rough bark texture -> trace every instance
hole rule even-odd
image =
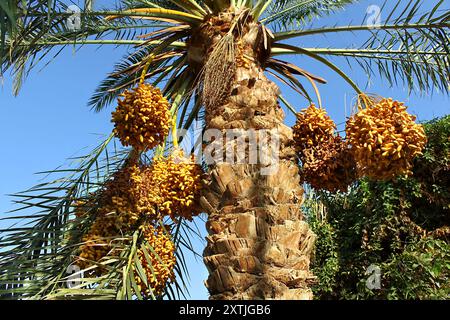
[[[212,299],[312,299],[312,293],[309,287],[314,278],[309,270],[310,257],[315,237],[305,221],[300,209],[303,194],[292,144],[292,133],[290,128],[283,124],[284,114],[278,103],[278,87],[264,76],[257,47],[261,46],[261,29],[256,23],[250,22],[243,36],[236,41],[238,62],[229,96],[219,105],[206,105],[206,128],[221,129],[278,129],[280,136],[280,158],[277,172],[271,175],[261,175],[262,164],[239,164],[221,163],[210,167],[210,179],[206,185],[201,203],[209,215],[207,225],[207,246],[204,252],[204,261],[210,273],[206,283]],[[231,148],[233,142],[228,140],[226,147]]]

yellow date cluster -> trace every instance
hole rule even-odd
[[[142,181],[141,176],[141,169],[136,162],[129,162],[119,170],[107,181],[102,189],[92,196],[89,200],[75,202],[75,213],[77,217],[83,217],[89,214],[95,214],[95,219],[89,230],[84,234],[77,264],[83,269],[93,265],[98,262],[105,256],[109,254],[113,248],[113,244],[111,240],[128,231],[133,229],[141,217],[142,212],[138,211],[140,199],[139,195]],[[103,268],[96,268],[93,273],[98,274],[104,272]]]
[[[94,265],[107,255],[112,253],[113,245],[114,247],[113,240],[122,231],[122,225],[118,221],[116,213],[111,213],[109,214],[99,214],[92,225],[88,232],[83,236],[79,256],[76,263],[82,269],[90,267]],[[105,270],[101,265],[96,268],[94,268],[88,273],[92,275],[98,275],[104,272]]]
[[[140,209],[141,203],[147,200],[147,197],[141,193],[143,186],[142,172],[146,170],[135,161],[131,161],[124,166],[113,175],[111,179],[106,182],[99,198],[100,211],[104,213],[115,212],[119,214],[118,218],[120,223],[124,225],[133,225],[138,221],[142,212]],[[157,215],[148,217],[151,219],[157,219]]]
[[[327,115],[326,110],[322,108],[318,108],[313,104],[306,109],[302,109],[300,113],[297,114],[297,120],[295,125],[293,128],[293,133],[297,151],[301,153],[305,150],[319,145],[324,142],[327,142],[334,133],[336,129],[336,126],[333,120]]]
[[[314,104],[297,114],[297,121],[293,129],[294,140],[296,145],[296,150],[302,163],[302,168],[301,175],[304,181],[308,183],[315,188],[334,192],[338,190],[344,191],[355,180],[355,164],[347,144],[341,137],[335,135],[336,126],[334,122],[327,114],[325,109],[321,108],[316,108]]]
[[[368,102],[366,107],[348,119],[346,123],[346,139],[334,135],[336,127],[334,123],[322,108],[317,108],[313,105],[297,114],[297,121],[293,129],[296,148],[299,157],[302,163],[302,173],[303,179],[317,189],[322,189],[334,192],[338,190],[344,191],[356,179],[365,176],[378,180],[388,180],[400,175],[410,175],[413,164],[413,159],[420,154],[426,143],[426,137],[423,127],[415,122],[416,118],[408,112],[403,103],[386,98],[375,100],[363,95]]]
[[[163,215],[167,215],[173,218],[177,215],[192,221],[192,217],[200,213],[200,209],[197,205],[197,201],[202,187],[202,177],[203,173],[200,165],[195,163],[194,157],[186,158],[181,151],[176,151],[168,157],[155,159],[151,167],[152,181],[153,188],[155,195],[159,201],[158,206],[159,210]]]
[[[118,99],[118,106],[112,114],[112,120],[115,124],[114,133],[125,147],[130,145],[133,149],[126,163],[97,191],[89,196],[88,200],[76,201],[74,205],[75,215],[79,218],[89,218],[93,214],[94,221],[83,237],[76,263],[83,269],[97,265],[89,274],[104,274],[105,268],[101,263],[103,258],[118,255],[114,241],[122,240],[139,229],[141,240],[152,248],[149,253],[139,249],[137,253],[143,270],[146,275],[146,281],[141,279],[142,273],[137,270],[138,266],[132,264],[139,293],[145,296],[160,295],[168,283],[174,279],[174,267],[176,263],[175,250],[168,228],[159,226],[161,220],[168,216],[176,222],[177,217],[190,219],[201,212],[196,203],[200,194],[203,173],[200,165],[196,164],[194,157],[185,157],[183,152],[176,147],[166,158],[157,151],[150,165],[140,163],[140,155],[162,143],[169,133],[169,128],[177,122],[171,115],[169,102],[162,96],[160,90],[142,82],[136,89],[122,93],[123,100]],[[172,132],[175,136],[175,126]]]
[[[135,149],[141,151],[147,151],[162,143],[164,139],[168,134],[172,119],[170,111],[170,105],[166,98],[162,95],[159,89],[148,84],[142,83],[137,87],[130,91],[127,90],[122,94],[123,100],[118,99],[118,105],[116,109],[112,114],[112,120],[115,126],[114,132],[124,146],[131,146]]]
[[[146,225],[144,228],[144,238],[148,245],[152,248],[145,253],[142,249],[138,249],[139,260],[147,278],[147,283],[144,282],[138,274],[135,265],[132,266],[135,276],[135,281],[142,296],[147,297],[161,295],[163,291],[168,283],[174,281],[175,276],[174,269],[176,263],[175,246],[169,233],[171,227],[167,226],[161,226],[155,227],[151,225]]]
[[[77,217],[84,217],[89,214],[96,213],[93,224],[83,237],[77,264],[83,269],[94,265],[107,255],[114,254],[114,245],[113,240],[138,229],[143,230],[145,240],[153,247],[164,263],[153,257],[151,267],[147,260],[140,261],[149,279],[146,287],[140,282],[141,294],[149,294],[149,288],[153,288],[155,294],[159,294],[164,288],[166,283],[173,278],[173,267],[175,263],[174,246],[167,231],[154,227],[160,219],[168,215],[173,219],[180,217],[191,219],[195,215],[200,213],[197,202],[201,187],[202,171],[200,165],[196,164],[193,156],[185,157],[182,151],[177,150],[166,158],[156,157],[151,165],[140,165],[137,159],[131,159],[106,182],[103,188],[93,195],[92,199],[76,202],[74,206]],[[101,274],[105,268],[97,267],[91,274]],[[139,257],[144,257],[142,252]]]
[[[389,99],[382,99],[377,103],[357,113],[348,120],[346,126],[346,133],[348,141],[352,148],[356,160],[358,164],[359,175],[366,176],[379,180],[387,180],[402,174],[410,175],[412,166],[413,159],[420,154],[426,143],[426,138],[424,130],[422,126],[415,123],[416,118],[412,115],[408,113],[406,108],[403,103]]]

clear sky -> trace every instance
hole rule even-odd
[[[2,141],[0,164],[0,215],[14,208],[7,194],[21,191],[38,183],[40,178],[35,172],[53,169],[64,163],[68,157],[82,154],[100,142],[101,138],[111,132],[110,113],[115,106],[111,106],[100,113],[95,113],[86,106],[89,98],[98,84],[122,56],[126,52],[126,48],[85,46],[76,52],[69,48],[65,49],[52,63],[41,71],[37,68],[31,73],[18,97],[13,97],[11,93],[12,80],[8,74],[4,77],[0,95],[0,134]],[[304,57],[293,57],[290,61],[304,69],[328,79],[328,84],[320,87],[323,103],[336,123],[342,123],[348,115],[351,101],[355,93],[341,78],[325,67],[316,62]],[[450,98],[438,93],[432,96],[419,97],[415,95],[410,96],[404,87],[388,88],[382,81],[375,79],[367,91],[406,102],[409,107],[409,111],[417,115],[419,120],[427,120],[450,113]],[[319,20],[319,24],[351,23],[358,24],[363,20],[369,5],[381,5],[384,1],[372,0],[353,5],[333,17]],[[207,292],[203,285],[207,273],[202,261],[188,256],[191,279],[191,299],[207,299]],[[299,46],[310,47],[321,46],[338,48],[344,44],[359,43],[360,39],[351,35],[345,37],[335,35],[327,38],[311,39],[293,42]],[[337,58],[332,60],[344,69],[362,88],[367,81],[359,68],[350,69],[344,60]],[[283,93],[297,109],[306,107],[306,101],[281,85]],[[201,254],[204,244],[200,241],[195,241],[197,251]],[[294,117],[289,113],[286,120],[290,126],[294,121]],[[202,222],[198,222],[201,232],[206,235]]]

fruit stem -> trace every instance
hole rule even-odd
[[[365,108],[366,108],[370,107],[371,103],[369,102],[371,101],[369,97],[365,94],[360,94],[358,97],[358,101],[357,105],[358,111],[360,111],[364,109],[364,108],[361,104],[361,99],[362,101],[362,102],[365,106]]]
[[[178,144],[177,129],[177,114],[175,114],[172,121],[172,134],[173,146],[176,148],[178,148]]]
[[[154,55],[152,54],[150,54],[149,58],[144,67],[141,74],[140,80],[140,84],[143,84],[145,82],[145,78],[149,67],[154,58]]]

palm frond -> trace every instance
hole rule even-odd
[[[309,52],[321,56],[329,56],[344,57],[351,67],[358,66],[366,73],[369,82],[373,76],[381,76],[390,86],[399,85],[404,85],[411,91],[426,93],[431,93],[435,90],[448,93],[450,88],[450,49],[449,45],[450,13],[443,7],[444,1],[439,1],[427,14],[419,15],[418,10],[425,1],[415,0],[403,6],[399,0],[384,23],[379,26],[355,26],[323,28],[288,32],[276,33],[272,51],[274,55],[289,53],[290,50],[282,49],[281,41],[294,37],[298,37],[322,34],[326,35],[335,33],[354,32],[358,34],[360,38],[364,35],[367,40],[359,46],[344,48],[303,48]],[[401,12],[396,16],[397,11]]]
[[[16,194],[16,203],[21,206],[14,212],[25,212],[21,214],[8,215],[7,219],[12,220],[15,228],[10,228],[2,231],[0,239],[1,256],[0,265],[0,296],[13,299],[20,297],[28,298],[40,293],[49,283],[62,275],[66,268],[62,269],[61,263],[67,263],[68,255],[64,255],[69,248],[64,245],[66,232],[72,230],[70,218],[73,199],[86,197],[89,192],[98,188],[98,184],[92,183],[93,178],[104,175],[100,171],[107,172],[114,161],[110,158],[107,164],[100,164],[100,155],[104,153],[113,136],[111,136],[89,154],[72,160],[79,162],[78,166],[72,169],[59,169],[53,170],[53,174],[64,174],[66,175],[40,184],[24,192]]]
[[[111,245],[110,253],[91,266],[83,270],[75,269],[75,273],[70,272],[82,243],[82,236],[91,226],[95,218],[95,214],[89,214],[82,218],[75,219],[74,200],[88,199],[121,167],[129,154],[129,150],[116,148],[111,135],[88,155],[71,159],[77,166],[70,168],[63,168],[41,173],[46,175],[48,182],[44,182],[26,191],[13,195],[18,208],[1,220],[9,221],[10,227],[0,231],[0,297],[4,299],[144,299],[136,284],[136,277],[140,278],[144,284],[147,280],[145,273],[139,271],[140,261],[136,252],[138,248],[145,253],[151,252],[153,258],[158,256],[150,244],[141,237],[139,231],[112,237],[107,240]],[[178,230],[172,235],[176,250],[177,262],[175,266],[175,282],[168,285],[162,295],[149,297],[154,299],[187,297],[187,271],[184,251],[195,252],[190,240],[185,237],[190,234],[191,223],[180,219],[176,224],[170,220],[163,223]],[[97,269],[108,270],[101,274],[90,275]],[[55,175],[63,175],[60,177],[48,179]]]
[[[285,44],[278,44],[278,48],[283,49],[292,53],[302,54],[320,62],[330,68],[340,76],[354,89],[357,94],[362,94],[363,92],[356,83],[352,80],[350,76],[329,60],[305,48],[301,48]],[[276,51],[273,51],[272,54],[277,53]]]
[[[267,10],[267,15],[260,21],[264,23],[271,24],[286,29],[293,27],[297,27],[305,24],[312,19],[323,16],[328,15],[337,11],[352,3],[358,2],[355,0],[280,0],[276,1],[273,1]]]
[[[194,13],[200,13],[204,15],[207,13],[207,8],[205,8],[203,0],[198,1],[192,0],[139,0],[127,0],[123,1],[125,9],[148,8],[161,8],[173,10],[177,10],[181,9],[187,12]]]
[[[17,79],[14,93],[17,94],[24,76],[36,65],[53,52],[52,60],[62,51],[63,47],[73,45],[96,44],[100,45],[104,44],[129,45],[145,43],[145,41],[135,40],[139,36],[159,28],[164,28],[171,25],[132,19],[138,17],[151,17],[161,15],[157,13],[125,13],[118,8],[112,11],[95,12],[90,10],[82,10],[78,15],[80,19],[77,28],[73,28],[67,23],[72,13],[68,12],[68,6],[60,1],[55,1],[51,10],[38,2],[35,6],[29,5],[25,11],[17,14],[13,32],[9,24],[0,24],[0,32],[5,35],[4,48],[1,52],[0,59],[1,64],[0,69],[2,74],[10,68]],[[117,19],[109,19],[107,18],[120,17]]]
[[[145,79],[156,79],[151,82],[156,85],[165,78],[185,60],[185,50],[178,48],[172,48],[171,45],[175,41],[184,36],[184,34],[172,33],[165,38],[160,43],[152,44],[147,41],[143,43],[148,45],[140,47],[136,51],[125,57],[115,66],[115,70],[102,81],[89,101],[89,105],[98,112],[107,106],[112,102],[126,89],[133,87],[140,77],[146,63],[152,56]]]

